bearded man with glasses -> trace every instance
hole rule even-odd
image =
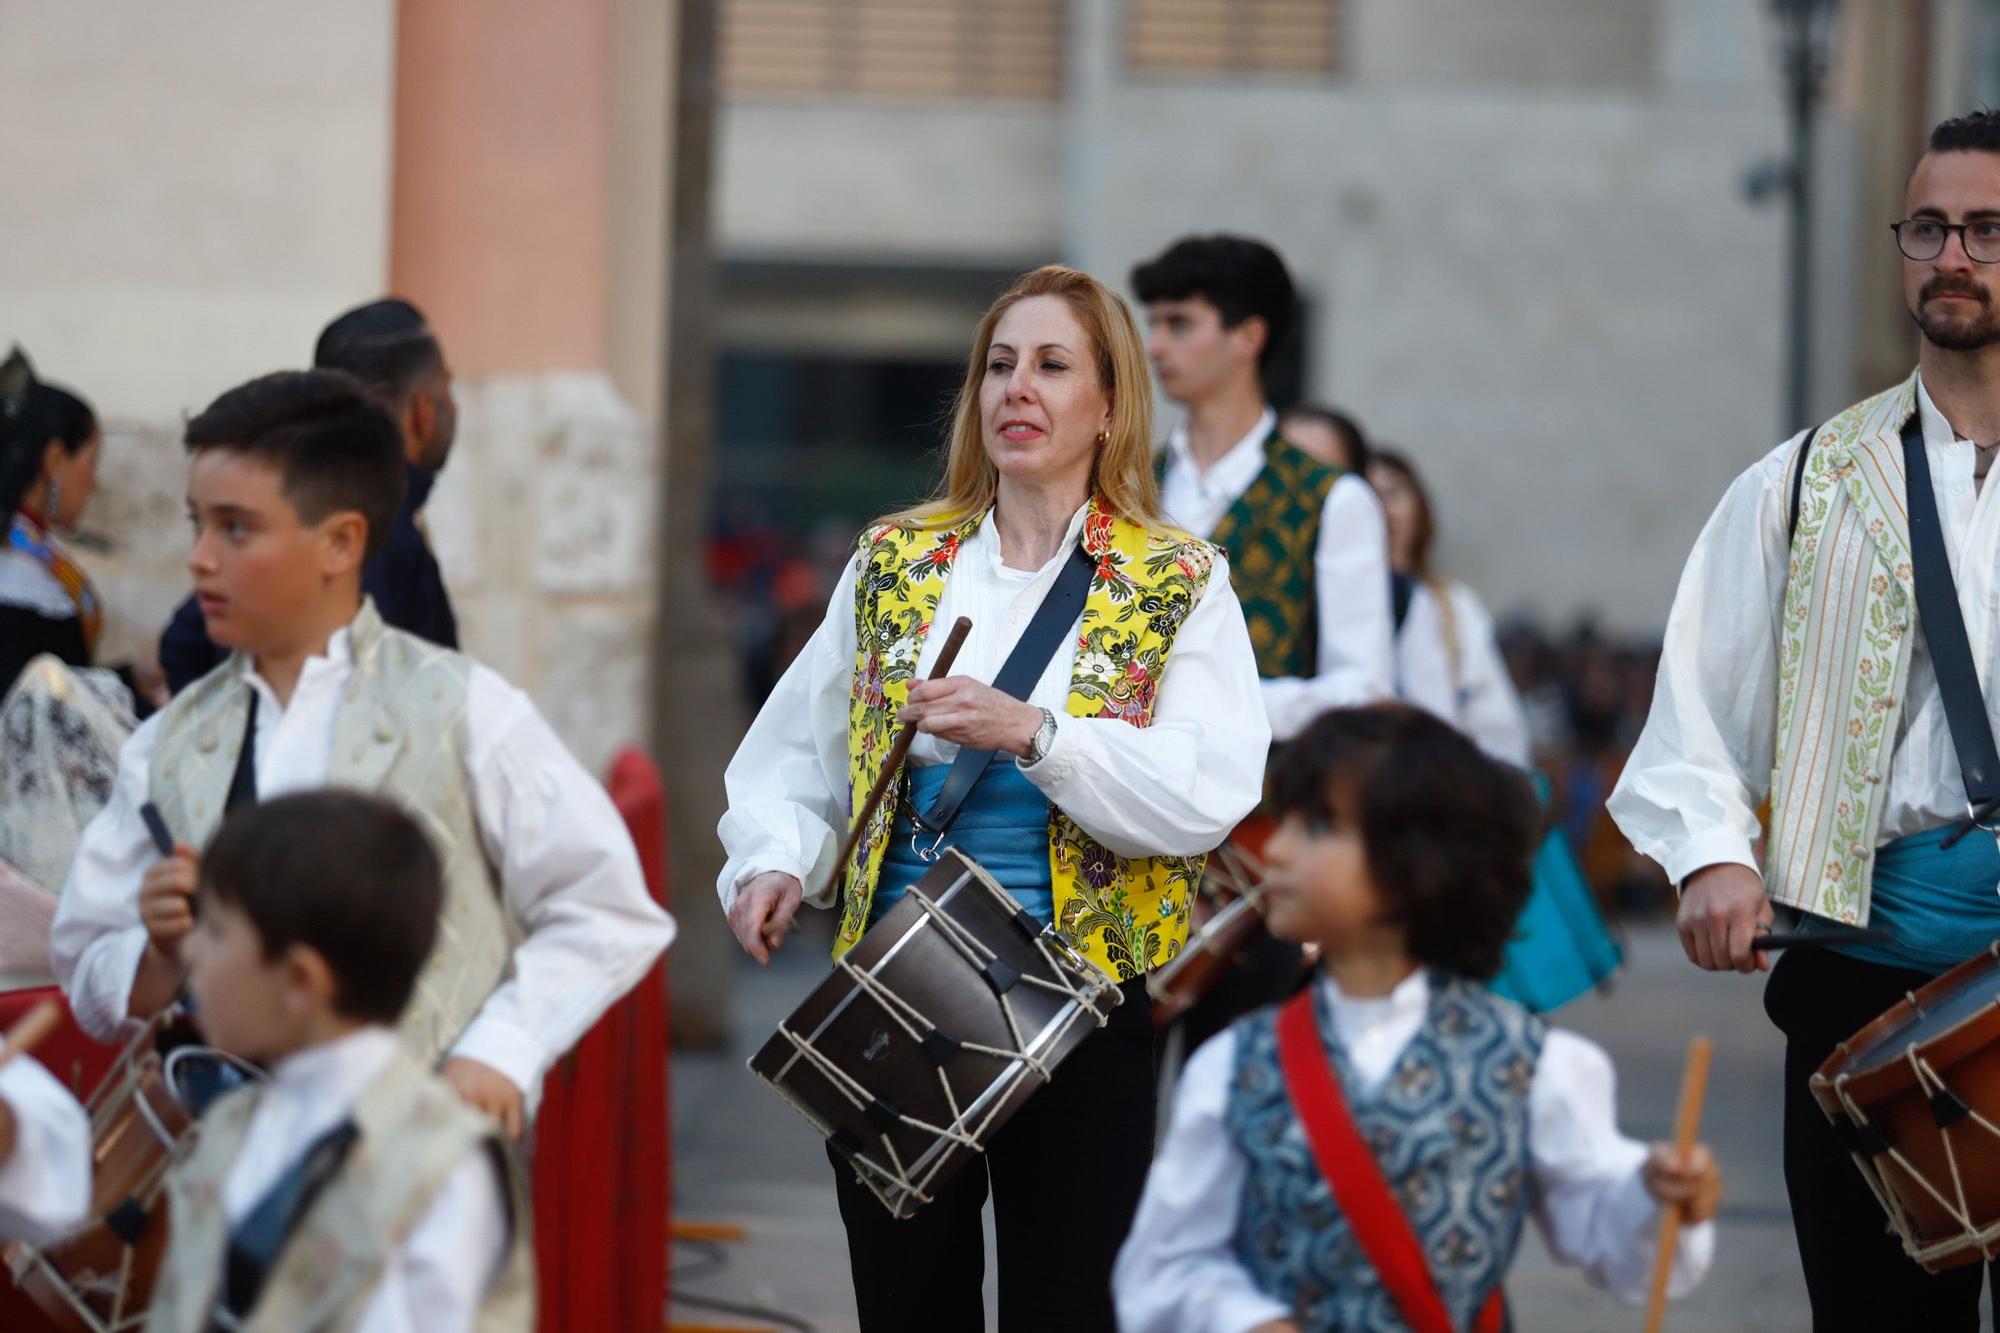
[[[1651,715],[1609,804],[1620,828],[1680,886],[1679,933],[1688,958],[1703,969],[1747,972],[1772,966],[1757,940],[1778,921],[1821,946],[1786,950],[1766,986],[1765,1009],[1787,1038],[1783,1165],[1816,1328],[1977,1328],[1982,1264],[1929,1276],[1904,1254],[1867,1184],[1808,1091],[1808,1079],[1839,1043],[1911,991],[2000,936],[2000,768],[1992,740],[2000,677],[1989,665],[2000,650],[2000,497],[1983,489],[2000,431],[2000,167],[2000,113],[1980,112],[1939,124],[1907,184],[1905,217],[1892,225],[1910,313],[1921,338],[1915,375],[1778,447],[1733,483],[1696,543],[1675,596]],[[1760,828],[1759,807],[1769,797],[1769,832]]]

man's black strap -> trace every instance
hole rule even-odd
[[[1919,418],[1914,412],[1902,431],[1915,594],[1917,607],[1949,730],[1961,769],[1969,810],[1968,819],[1943,842],[1947,847],[2000,809],[2000,759],[1968,639],[1945,544]]]
[[[258,799],[255,765],[255,745],[260,696],[252,687],[244,734],[225,802],[225,812],[234,812],[239,806],[256,804]]]
[[[1811,448],[1819,432],[1808,432],[1799,449],[1793,465],[1789,498],[1789,516],[1788,533],[1790,538],[1795,539],[1801,507],[1803,481]]]
[[[210,1328],[230,1328],[249,1317],[288,1240],[318,1195],[345,1160],[360,1133],[352,1120],[344,1120],[309,1146],[230,1233],[223,1284]]]
[[[1095,568],[1095,561],[1079,541],[991,685],[1012,698],[1025,700],[1081,614]],[[930,812],[919,812],[919,821],[926,830],[941,834],[950,827],[964,801],[997,752],[993,750],[960,749]]]

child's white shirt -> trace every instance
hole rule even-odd
[[[471,1329],[486,1290],[499,1273],[509,1240],[507,1191],[497,1164],[486,1153],[475,1153],[451,1173],[407,1236],[391,1250],[354,1333],[459,1333]],[[335,1041],[293,1054],[276,1063],[221,1188],[221,1201],[227,1225],[233,1230],[289,1168],[322,1137],[349,1116],[358,1097],[395,1057],[400,1040],[390,1029],[367,1026]]]
[[[0,1240],[19,1240],[42,1245],[72,1230],[84,1220],[91,1203],[92,1136],[88,1119],[80,1103],[32,1057],[21,1056],[0,1068],[0,1098],[13,1110],[17,1133],[12,1153],[0,1167]]]
[[[506,1074],[534,1104],[546,1069],[641,978],[674,936],[674,921],[650,899],[629,833],[604,788],[585,772],[524,693],[478,662],[471,665],[466,716],[468,786],[486,858],[496,868],[507,915],[522,933],[506,976],[450,1051]],[[111,800],[85,830],[56,912],[50,961],[80,1025],[103,1041],[125,1034],[130,991],[148,939],[138,914],[138,890],[145,871],[158,857],[139,811],[148,797],[158,714],[125,742]],[[257,789],[262,798],[326,787],[338,709],[353,671],[348,629],[335,633],[324,656],[309,658],[286,706],[247,664],[242,677],[260,699],[254,745]]]
[[[1134,1223],[1114,1269],[1113,1285],[1122,1333],[1240,1333],[1266,1321],[1290,1317],[1290,1309],[1261,1291],[1236,1256],[1235,1235],[1247,1168],[1224,1120],[1235,1063],[1234,1032],[1226,1030],[1201,1046],[1182,1070],[1167,1136],[1153,1164]],[[1553,1253],[1629,1304],[1642,1303],[1649,1291],[1660,1213],[1639,1176],[1648,1148],[1618,1132],[1613,1069],[1603,1050],[1578,1035],[1550,1028],[1529,1089],[1530,1211]],[[1352,999],[1323,977],[1317,981],[1364,1096],[1379,1086],[1426,1020],[1430,983],[1421,968],[1384,998]],[[1712,1261],[1715,1238],[1713,1221],[1682,1230],[1669,1291],[1681,1295],[1698,1284]]]

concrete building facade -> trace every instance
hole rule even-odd
[[[1783,206],[1748,185],[1787,151],[1769,4],[1756,0],[1299,0],[1233,6],[1149,5],[1148,0],[1077,0],[1053,7],[1059,81],[1010,95],[925,94],[878,65],[842,81],[771,54],[756,15],[774,0],[722,0],[740,16],[735,55],[725,51],[716,216],[726,293],[719,326],[725,359],[869,360],[947,368],[961,356],[977,313],[1011,271],[1049,259],[1075,263],[1122,287],[1131,266],[1187,232],[1232,230],[1269,239],[1289,258],[1306,304],[1303,391],[1354,410],[1373,433],[1408,450],[1433,474],[1447,567],[1473,572],[1494,606],[1562,619],[1585,613],[1620,631],[1657,631],[1693,535],[1730,478],[1794,427],[1780,420],[1786,296]],[[1909,137],[1887,129],[1958,104],[1941,71],[1977,68],[1956,39],[1927,46],[1924,108],[1900,84],[1881,89],[1885,45],[1910,27],[1972,33],[1994,12],[1987,0],[1848,0],[1821,134],[1812,410],[1831,413],[1909,353],[1906,320],[1871,295],[1897,274],[1875,226],[1883,162],[1908,162]],[[794,479],[816,476],[810,450],[761,436],[724,377],[722,437],[745,470],[722,463],[723,487],[783,495],[785,484],[746,474],[789,456]],[[1293,34],[1320,33],[1314,61],[1200,59],[1280,9]],[[931,463],[902,440],[936,408],[927,401],[883,423],[896,445],[836,444],[915,491]],[[1015,0],[1023,33],[1047,16]],[[824,3],[829,16],[886,5]],[[1168,9],[1183,16],[1178,34],[1161,36]]]

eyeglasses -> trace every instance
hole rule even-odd
[[[1925,262],[1939,258],[1951,234],[1957,232],[1966,255],[1976,263],[1989,264],[2000,262],[2000,219],[1953,224],[1930,218],[1915,218],[1890,225],[1901,253],[1912,261]]]

